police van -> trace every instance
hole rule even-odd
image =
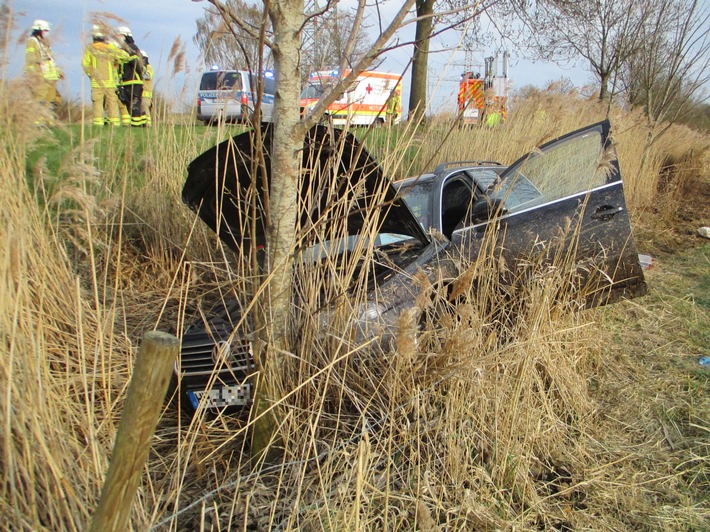
[[[218,122],[251,122],[259,92],[258,77],[254,74],[245,70],[224,70],[214,67],[211,71],[204,72],[201,79],[197,97],[197,119],[207,125]],[[260,109],[262,122],[273,122],[273,115],[274,97],[276,89],[276,80],[272,71],[265,71],[261,77],[263,91]]]

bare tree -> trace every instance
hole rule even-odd
[[[416,31],[412,61],[412,69],[410,90],[409,107],[410,120],[417,122],[422,119],[426,110],[427,98],[428,56],[431,37],[434,26],[434,0],[416,0],[417,18]]]
[[[315,14],[308,19],[304,27],[304,43],[301,53],[302,72],[307,76],[310,72],[338,67],[343,59],[348,68],[358,62],[370,46],[367,30],[357,18],[357,11],[340,9],[336,6],[326,11],[320,9],[314,4]],[[354,38],[350,38],[354,31]]]
[[[642,166],[646,164],[652,145],[671,125],[690,113],[702,102],[704,89],[710,81],[710,35],[707,30],[710,19],[710,8],[697,0],[660,0],[655,3],[656,10],[635,38],[644,43],[628,60],[623,71],[623,79],[632,104],[643,108],[647,121],[648,131]]]
[[[303,0],[279,0],[265,1],[264,13],[268,14],[273,32],[267,35],[262,29],[250,27],[237,12],[220,0],[208,0],[230,25],[238,27],[270,50],[273,57],[278,86],[274,103],[273,146],[270,155],[270,170],[271,180],[266,201],[266,256],[263,273],[264,285],[258,296],[261,304],[256,306],[263,317],[259,321],[270,325],[260,329],[260,352],[256,359],[263,373],[269,376],[265,392],[257,390],[255,413],[259,416],[265,409],[264,395],[273,398],[281,396],[282,385],[279,381],[287,372],[288,333],[293,287],[293,259],[292,252],[297,226],[301,152],[307,131],[316,124],[327,108],[384,50],[396,31],[403,25],[407,14],[413,6],[414,0],[406,0],[373,44],[351,67],[350,73],[324,95],[308,117],[301,119],[299,107],[301,81],[299,61],[305,17]],[[253,431],[252,453],[260,455],[276,432],[276,419],[269,415],[261,415]],[[359,0],[354,19],[359,22],[353,29],[358,30],[366,5],[366,0]],[[358,31],[352,31],[345,45],[345,50],[353,50]]]
[[[205,10],[204,16],[196,21],[197,29],[193,39],[200,49],[207,65],[216,64],[224,68],[243,68],[254,71],[260,63],[260,52],[259,41],[254,37],[264,21],[262,9],[256,5],[246,3],[244,0],[227,0],[223,6]],[[358,61],[370,45],[366,30],[356,19],[356,15],[352,11],[341,9],[336,6],[321,9],[315,1],[311,6],[313,10],[306,19],[303,29],[303,45],[301,49],[302,76],[305,78],[310,72],[317,70],[337,68],[344,57],[347,67]],[[268,53],[261,60],[265,67],[271,67]],[[235,24],[228,13],[238,16],[242,24]],[[271,27],[269,22],[265,33],[271,37]],[[351,40],[352,28],[357,28],[355,38]]]
[[[534,1],[526,0],[522,2],[504,2],[496,14],[508,22],[497,27],[516,28],[516,23],[522,23],[526,31],[517,32],[515,37],[508,29],[508,35],[518,47],[532,54],[535,58],[558,62],[573,60],[581,58],[586,61],[591,72],[597,77],[599,85],[599,99],[608,99],[614,91],[610,84],[614,83],[621,66],[643,46],[643,41],[637,37],[653,10],[654,1],[616,0],[548,0]]]
[[[248,4],[242,0],[226,0],[223,6],[205,10],[204,16],[196,21],[197,30],[193,40],[199,48],[207,65],[216,64],[223,68],[255,70],[261,64],[268,66],[268,57],[261,58],[260,54],[264,50],[259,48],[259,40],[252,36],[258,34],[263,22],[263,12],[257,6]],[[240,18],[241,25],[230,24],[225,17],[227,13],[232,13]],[[265,29],[269,33],[269,26]]]

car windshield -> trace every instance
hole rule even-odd
[[[369,240],[366,236],[360,235],[352,235],[347,237],[332,240],[315,244],[306,248],[300,252],[300,258],[302,262],[311,262],[320,261],[328,257],[339,255],[344,253],[361,252],[369,245]],[[380,233],[375,236],[374,247],[378,249],[384,248],[408,241],[415,240],[413,236],[391,233]]]
[[[434,184],[430,181],[425,181],[415,181],[411,184],[404,184],[399,188],[399,192],[412,213],[425,231],[431,227],[431,223],[429,211],[429,204]]]

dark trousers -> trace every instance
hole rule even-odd
[[[141,110],[141,103],[143,87],[142,84],[132,84],[128,85],[121,85],[118,89],[120,102],[125,106],[126,111],[122,113],[122,123],[125,125],[140,126],[145,125],[146,119]]]

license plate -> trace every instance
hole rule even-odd
[[[223,408],[229,406],[244,406],[250,403],[251,397],[251,385],[247,383],[239,385],[215,386],[211,390],[195,391],[188,391],[188,396],[194,409],[197,410],[201,400],[205,397],[205,409]]]

